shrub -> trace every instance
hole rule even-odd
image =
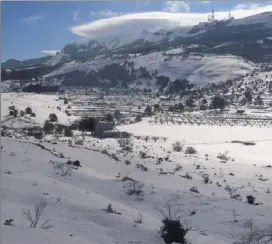
[[[204,184],[208,184],[210,181],[210,179],[209,174],[204,174],[203,173],[202,178],[204,182]]]
[[[184,227],[181,223],[179,219],[179,213],[181,212],[181,208],[179,202],[178,204],[177,199],[174,198],[174,202],[169,201],[169,200],[164,204],[162,208],[157,209],[162,216],[162,220],[163,226],[161,227],[159,232],[165,243],[168,244],[175,243],[186,244],[188,243],[185,237],[189,230],[189,228]]]
[[[64,99],[64,104],[68,104],[68,99]]]
[[[31,115],[31,117],[36,117],[36,114],[32,112]]]
[[[227,161],[231,158],[229,157],[228,156],[228,152],[224,152],[226,153],[219,153],[217,157],[218,158],[222,160]]]
[[[119,145],[123,150],[131,152],[133,149],[133,141],[131,139],[127,138],[123,139],[119,139],[118,141]]]
[[[133,215],[133,220],[134,224],[142,224],[143,222],[142,218],[143,220],[143,215],[141,213],[137,213],[139,214],[135,217]]]
[[[247,195],[246,197],[247,199],[247,203],[253,205],[255,202],[255,197],[251,195]]]
[[[144,114],[147,116],[152,116],[153,112],[152,114],[152,107],[148,105],[145,109]]]
[[[143,120],[142,119],[141,115],[137,115],[135,118],[135,122],[139,122]]]
[[[124,160],[126,161],[124,162],[126,165],[130,165],[132,163],[128,160]]]
[[[272,239],[272,225],[265,227],[259,227],[254,225],[254,221],[251,219],[250,219],[246,221],[243,226],[247,229],[246,230],[244,233],[237,233],[233,234],[233,237],[238,240],[234,243],[237,244],[270,244]]]
[[[18,110],[14,110],[13,112],[13,116],[16,117],[17,117],[18,113]]]
[[[88,131],[93,132],[95,130],[96,124],[96,119],[94,118],[83,118],[83,119],[79,121],[78,125],[78,129],[81,131]]]
[[[44,124],[43,129],[46,134],[52,134],[55,128],[55,125],[50,122],[47,120],[46,120]]]
[[[112,208],[112,204],[108,204],[107,208],[106,209],[102,209],[105,211],[109,213],[112,213],[120,215],[122,214],[119,212],[118,212]]]
[[[14,115],[14,111],[12,110],[10,110],[9,113],[10,116],[13,116]]]
[[[165,243],[167,244],[176,243],[184,244],[188,243],[185,237],[188,231],[188,230],[183,227],[180,222],[180,220],[177,220],[163,219],[162,224],[163,222],[163,225],[160,230],[161,237],[163,238]]]
[[[25,113],[23,112],[25,111],[20,111],[20,116],[23,117]]]
[[[152,137],[152,138],[154,141],[155,142],[160,138],[156,136]]]
[[[182,142],[177,141],[176,142],[172,144],[173,150],[177,152],[181,152],[183,150],[184,144],[180,143]]]
[[[71,171],[72,173],[73,168],[68,165],[61,163],[55,163],[53,167],[55,170],[57,175],[59,175],[63,177],[67,176],[71,176]]]
[[[73,132],[70,127],[66,127],[64,130],[64,136],[67,137],[72,137],[73,136]]]
[[[238,190],[238,188],[230,187],[228,184],[225,188],[225,190],[229,193],[230,197],[231,198],[236,200],[241,201],[242,199],[241,195],[237,192]]]
[[[190,146],[186,148],[185,153],[186,154],[196,154],[197,152],[197,150],[193,147]]]
[[[25,110],[26,115],[27,114],[31,114],[32,113],[32,109],[29,107],[28,106]]]
[[[199,189],[198,191],[197,187],[194,186],[190,188],[190,191],[195,193],[199,193]]]
[[[123,186],[123,190],[124,189],[126,194],[130,196],[132,195],[136,195],[139,200],[142,200],[143,198],[144,193],[143,189],[144,185],[143,183],[139,181],[134,181],[129,180],[125,181],[125,182]]]
[[[53,114],[49,114],[49,118],[50,122],[57,122],[58,120],[57,116],[55,115],[57,114],[51,113]]]
[[[40,218],[43,212],[47,206],[47,202],[43,199],[41,199],[41,201],[37,204],[34,206],[33,213],[29,208],[28,210],[23,212],[23,216],[28,220],[30,224],[30,228],[36,228],[36,227],[40,220]],[[48,224],[50,220],[49,219],[45,221],[41,226],[42,229],[49,229],[53,227],[52,225]]]
[[[11,223],[15,220],[13,219],[6,219],[4,223],[4,225],[9,226],[15,226]]]
[[[226,100],[222,97],[218,95],[217,94],[214,98],[213,96],[212,103],[212,107],[215,109],[221,109],[221,110],[225,108],[227,104]]]
[[[105,120],[108,122],[113,122],[114,120],[113,115],[109,113],[105,116]]]
[[[190,180],[192,180],[192,176],[191,175],[190,176],[188,172],[184,175],[180,177]]]
[[[74,160],[76,161],[67,160],[69,161],[65,164],[75,166],[78,168],[78,167],[82,167],[79,160]]]
[[[178,171],[182,169],[182,166],[180,164],[176,164],[176,166],[174,170],[174,171]]]

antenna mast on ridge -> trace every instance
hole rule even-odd
[[[212,9],[211,21],[214,21],[215,19],[214,7],[214,3],[213,2]]]

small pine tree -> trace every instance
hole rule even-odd
[[[161,236],[166,244],[176,243],[183,244],[187,244],[187,241],[185,237],[188,231],[189,230],[185,228],[181,225],[180,220],[177,220],[165,219],[161,222],[163,222],[163,225],[160,230]]]

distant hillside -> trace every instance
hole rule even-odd
[[[10,59],[5,62],[4,61],[1,65],[1,68],[6,69],[17,69],[29,67],[38,65],[42,64],[47,61],[51,59],[53,57],[51,56],[47,56],[45,57],[32,59],[28,59],[28,60],[21,61],[14,59]]]
[[[203,85],[210,83],[218,83],[242,77],[263,65],[272,64],[272,11],[240,19],[232,19],[201,23],[195,26],[187,27],[178,27],[171,30],[159,30],[155,32],[143,30],[141,34],[108,37],[104,39],[91,40],[85,43],[69,43],[55,56],[23,61],[9,60],[1,67],[17,67],[21,65],[23,68],[9,72],[2,72],[2,80],[29,80],[33,78],[49,82],[56,82],[66,86],[95,86],[109,87],[122,86],[129,87],[134,86],[143,87],[148,86],[154,88],[162,85],[158,80],[160,76],[164,76],[170,83],[176,80],[187,80],[192,83]]]

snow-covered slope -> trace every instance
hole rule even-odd
[[[126,154],[120,153],[117,141],[113,139],[100,140],[90,137],[85,140],[84,145],[73,148],[64,143],[53,144],[40,142],[45,148],[53,151],[55,155],[48,150],[44,150],[28,141],[19,142],[15,139],[2,138],[2,173],[2,210],[2,222],[10,218],[14,219],[14,226],[3,226],[3,243],[36,243],[42,240],[51,243],[83,243],[100,244],[113,243],[126,244],[131,243],[154,244],[164,244],[158,233],[161,223],[161,217],[156,208],[161,207],[171,195],[175,207],[179,206],[182,211],[182,221],[188,220],[193,229],[186,237],[195,244],[229,244],[235,241],[234,233],[245,233],[244,222],[249,219],[254,219],[256,225],[264,228],[270,224],[272,216],[271,194],[265,192],[271,187],[271,169],[265,167],[271,157],[271,134],[267,128],[242,129],[238,128],[197,126],[198,132],[194,126],[148,125],[145,120],[142,123],[118,128],[132,132],[136,135],[167,136],[167,141],[160,139],[156,142],[132,139],[134,141],[133,152]],[[126,195],[123,188],[124,184],[121,180],[125,175],[144,183],[144,196],[141,202],[134,196]],[[29,223],[22,213],[39,202],[42,198],[46,200],[47,205],[36,228],[29,228]],[[48,161],[67,163],[68,157],[72,160],[80,160],[81,167],[65,177],[56,174],[56,167]],[[194,146],[199,152],[195,155],[186,155],[182,152],[174,152],[171,145],[173,141],[186,139],[185,146]],[[230,198],[224,187],[227,185],[238,187],[243,200],[239,201]],[[257,146],[248,146],[226,143],[226,140],[256,140]],[[228,149],[230,160],[223,165],[216,157],[219,152],[223,153]],[[263,202],[257,206],[246,203],[245,197],[250,194],[256,196],[256,202]],[[116,161],[92,149],[101,151],[105,149],[110,153],[115,153],[120,161]],[[122,215],[112,214],[103,211],[109,203]],[[133,220],[140,212],[144,218],[142,224],[133,225]],[[41,229],[40,225],[48,219],[53,226],[50,230]],[[204,184],[201,175],[209,174],[212,183]],[[139,151],[144,151],[152,157],[145,160],[139,157]],[[168,154],[171,160],[158,163],[157,157],[165,158]],[[144,171],[137,167],[139,162],[149,169]],[[192,186],[198,187],[199,193],[189,192]],[[187,173],[192,176],[192,180],[179,177]],[[62,153],[65,158],[56,157],[57,153]],[[131,164],[125,165],[124,160],[129,160]],[[176,171],[177,164],[182,166]],[[260,174],[265,180],[259,180]]]
[[[241,77],[258,67],[253,63],[245,60],[239,57],[228,55],[199,55],[197,54],[188,56],[183,56],[183,48],[166,51],[166,55],[161,52],[155,52],[148,54],[130,58],[129,61],[134,63],[135,70],[141,67],[145,67],[150,73],[157,71],[158,76],[162,75],[170,78],[171,82],[177,79],[187,79],[193,83],[200,85],[204,85],[208,83],[214,83],[223,82],[229,79]],[[101,69],[106,65],[114,63],[122,64],[128,59],[120,57],[113,60],[110,58],[99,58],[81,63],[73,61],[66,64],[44,77],[49,77],[70,72],[79,71],[87,73]]]

